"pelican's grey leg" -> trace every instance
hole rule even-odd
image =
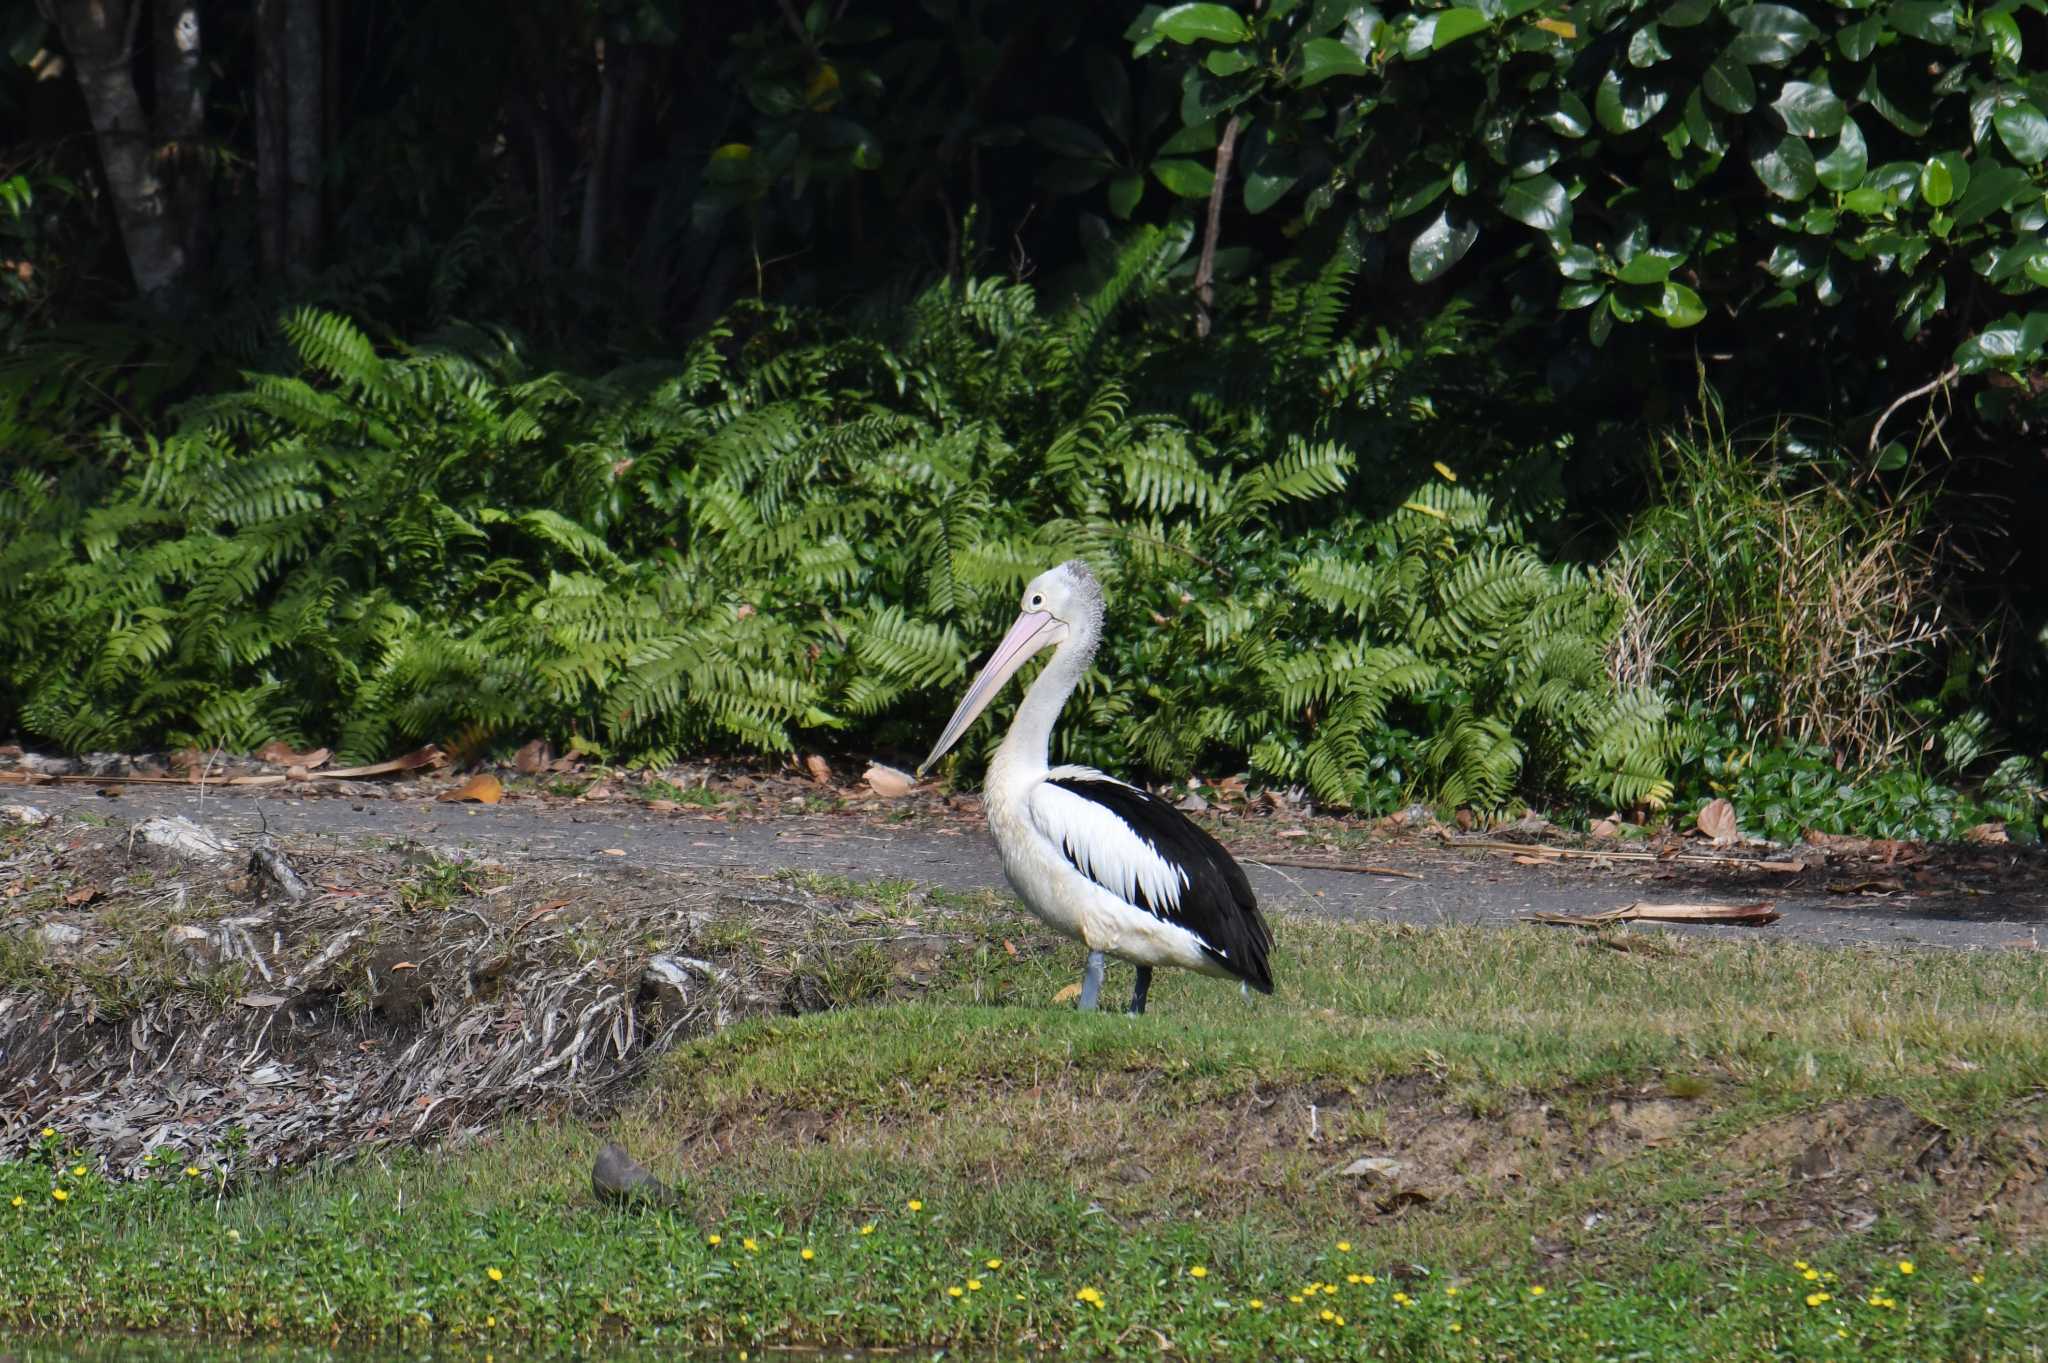
[[[1095,1011],[1103,979],[1105,960],[1101,951],[1091,951],[1088,956],[1078,1004],[1079,1011]]]
[[[1136,981],[1129,1011],[1131,1016],[1139,1016],[1144,1013],[1147,996],[1152,976],[1152,967],[1145,965],[1136,966]]]

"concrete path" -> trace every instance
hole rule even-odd
[[[547,858],[678,871],[799,869],[861,880],[907,880],[959,890],[1006,887],[985,828],[932,826],[931,820],[893,826],[842,814],[730,820],[691,811],[654,813],[637,803],[587,805],[523,802],[486,806],[406,798],[360,799],[345,794],[297,795],[281,790],[231,791],[135,785],[111,801],[83,784],[0,788],[0,801],[31,803],[52,812],[133,821],[161,813],[185,814],[232,836],[269,832],[289,844],[326,840],[408,841],[463,848],[500,859]],[[1641,900],[1774,901],[1785,917],[1768,927],[1684,925],[1668,930],[1737,939],[1792,940],[1838,945],[2011,949],[2048,947],[2048,880],[2033,849],[2012,849],[2010,863],[1989,892],[1970,888],[1964,878],[1930,875],[1882,898],[1829,892],[1830,872],[1737,876],[1714,869],[1626,862],[1598,869],[1586,862],[1536,868],[1486,853],[1394,845],[1345,858],[1399,868],[1418,878],[1299,869],[1244,859],[1261,903],[1278,911],[1413,923],[1508,923],[1531,911],[1591,913]]]

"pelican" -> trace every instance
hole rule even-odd
[[[1048,766],[1050,734],[1058,715],[1095,655],[1104,620],[1104,596],[1088,565],[1073,559],[1034,578],[1023,592],[1020,615],[966,693],[919,772],[920,777],[954,745],[1026,661],[1049,646],[1053,656],[1027,691],[985,774],[986,815],[1009,882],[1028,908],[1047,925],[1089,947],[1078,1007],[1095,1009],[1108,955],[1137,967],[1130,1013],[1143,1014],[1154,966],[1182,967],[1271,993],[1271,934],[1244,873],[1226,850],[1167,801],[1087,766]]]

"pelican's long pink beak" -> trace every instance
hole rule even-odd
[[[958,741],[1008,681],[1033,655],[1052,642],[1058,623],[1050,613],[1040,611],[1021,614],[991,656],[960,703],[930,754],[916,771],[920,778]]]

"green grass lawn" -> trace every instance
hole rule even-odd
[[[2048,1335],[2040,1233],[2048,1218],[2048,976],[2039,955],[1851,952],[1637,935],[1600,941],[1560,929],[1419,929],[1282,921],[1278,997],[1246,999],[1217,981],[1162,975],[1147,1018],[1075,1014],[1050,1000],[1079,974],[1079,949],[1053,948],[1015,913],[978,897],[920,909],[938,961],[912,999],[856,952],[829,963],[831,991],[846,1007],[737,1026],[673,1052],[631,1106],[601,1123],[540,1119],[458,1152],[369,1156],[335,1171],[229,1178],[230,1152],[186,1151],[139,1185],[104,1183],[80,1134],[56,1131],[30,1160],[0,1166],[0,1323],[64,1330],[167,1329],[466,1344],[484,1352],[633,1342],[741,1347],[815,1343],[1054,1350],[1076,1357],[1401,1358],[2033,1358]],[[676,1207],[629,1214],[595,1206],[586,1183],[591,1156],[605,1137],[621,1138],[680,1191]],[[1367,1156],[1399,1166],[1374,1179],[1343,1172]],[[867,896],[886,915],[900,891]]]

